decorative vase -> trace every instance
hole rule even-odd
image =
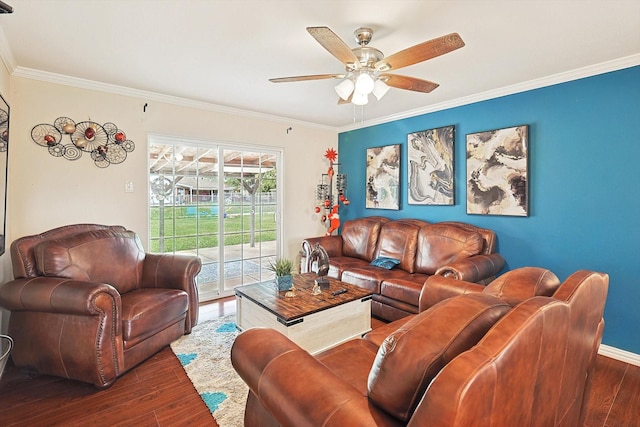
[[[287,291],[292,289],[293,285],[293,276],[291,275],[286,275],[284,276],[277,276],[276,278],[276,282],[278,290],[279,291]]]

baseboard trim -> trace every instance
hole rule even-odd
[[[640,367],[640,354],[630,352],[613,347],[601,344],[598,351],[598,354],[608,357],[630,364]]]

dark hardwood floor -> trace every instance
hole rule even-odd
[[[168,347],[120,378],[108,389],[100,391],[90,385],[48,376],[29,377],[23,374],[9,362],[0,383],[0,426],[134,426],[138,427],[155,426],[217,426],[208,410],[198,395],[172,351]],[[598,356],[589,408],[585,427],[640,427],[640,367],[635,366],[602,356]],[[235,299],[229,298],[201,306],[200,322],[235,312]],[[372,327],[378,327],[382,322],[374,321]]]

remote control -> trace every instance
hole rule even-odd
[[[345,288],[341,289],[340,289],[333,292],[332,293],[333,296],[336,296],[347,292],[347,289]]]

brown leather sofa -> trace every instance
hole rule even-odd
[[[367,339],[352,340],[313,357],[282,335],[272,329],[251,329],[240,334],[233,345],[231,355],[233,366],[250,388],[244,417],[246,426],[490,426],[583,426],[597,349],[601,341],[604,324],[602,317],[608,286],[608,275],[578,270],[557,288],[552,297],[534,296],[513,307],[497,295],[475,292],[446,299],[411,318],[386,338],[380,346]]]
[[[372,314],[382,319],[392,321],[418,312],[419,298],[423,285],[428,277],[436,275],[477,283],[487,283],[499,273],[504,265],[504,259],[496,252],[496,237],[494,231],[461,222],[449,222],[431,223],[416,219],[391,220],[380,216],[372,216],[344,222],[341,234],[306,239],[302,242],[303,262],[301,270],[305,272],[313,270],[311,251],[319,243],[329,254],[329,276],[373,291]],[[388,269],[372,265],[372,260],[390,258],[399,262],[394,268]]]
[[[0,306],[11,311],[8,330],[15,343],[11,356],[16,366],[25,370],[88,382],[99,388],[108,387],[121,375],[183,335],[189,333],[198,320],[198,295],[195,279],[201,268],[201,260],[195,256],[146,254],[137,235],[121,226],[78,224],[57,228],[41,234],[23,237],[11,243],[11,252],[14,280],[0,286]]]

